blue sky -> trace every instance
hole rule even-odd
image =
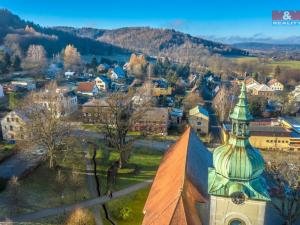
[[[300,26],[273,26],[271,20],[272,10],[300,10],[300,0],[202,0],[122,0],[25,0],[0,0],[0,7],[9,9],[14,13],[27,20],[30,20],[45,26],[63,25],[81,27],[114,28],[129,26],[147,26],[163,28],[172,28],[195,35],[210,35],[222,37],[225,36],[238,36],[247,37],[256,35],[277,38],[300,35]]]

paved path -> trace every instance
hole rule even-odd
[[[16,154],[7,159],[3,162],[0,165],[0,178],[5,179],[9,179],[14,176],[20,177],[25,174],[28,170],[37,166],[41,160],[45,152],[39,149],[34,149],[36,150],[30,150],[17,152]]]
[[[148,180],[141,183],[136,184],[129,187],[121,190],[114,193],[112,199],[107,196],[100,197],[84,201],[79,202],[75,204],[63,206],[55,208],[51,208],[42,210],[35,212],[22,215],[11,218],[9,219],[13,222],[27,222],[39,219],[46,217],[53,216],[60,214],[69,212],[74,210],[77,208],[88,208],[96,205],[100,205],[117,198],[124,196],[148,186],[152,183],[152,180]],[[6,218],[0,218],[0,222],[4,222]]]
[[[137,147],[147,147],[156,149],[162,151],[164,151],[168,149],[170,145],[171,145],[175,142],[174,141],[168,140],[163,141],[149,140],[145,139],[143,140],[139,139],[134,142],[134,146]],[[80,137],[88,137],[95,138],[104,139],[104,135],[93,131],[79,130],[74,130],[72,134],[75,136]]]
[[[90,171],[94,170],[92,168],[91,161],[88,157],[88,148],[86,144],[83,144],[82,146],[85,154],[86,162],[86,172],[87,170],[88,187],[92,197],[97,197],[96,183],[94,178],[94,174]],[[93,210],[95,218],[96,225],[103,225],[103,222],[100,213],[100,208],[97,206],[95,206]]]

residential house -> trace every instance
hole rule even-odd
[[[2,133],[3,139],[7,141],[11,141],[24,140],[26,137],[26,123],[28,120],[26,116],[20,112],[18,111],[12,111],[2,118],[1,123]]]
[[[197,106],[195,107],[189,111],[188,120],[190,125],[194,130],[200,134],[208,134],[209,132],[209,124],[210,120],[208,111],[204,108],[201,106]]]
[[[4,97],[4,90],[2,85],[0,83],[0,98]]]
[[[109,107],[108,103],[107,103],[105,98],[101,98],[103,99],[93,99],[86,103],[82,105],[82,121],[85,123],[93,123],[91,124],[99,123],[101,122],[100,118],[102,113],[106,110],[107,107]]]
[[[258,120],[250,122],[250,128],[249,126],[250,134],[249,141],[252,146],[261,150],[266,150],[287,151],[300,151],[300,133],[296,131],[293,127],[289,127],[286,120],[278,119],[280,120],[274,119],[265,119],[263,120]],[[231,124],[224,124],[222,130],[222,135],[224,143],[228,142],[229,134],[231,131]]]
[[[296,103],[300,103],[300,85],[297,85],[294,90],[290,93],[290,96],[291,100],[295,101]]]
[[[169,120],[168,109],[166,108],[152,107],[147,110],[137,122],[136,122],[132,128],[132,131],[135,131],[148,134],[161,135],[166,135],[168,134]]]
[[[76,73],[73,71],[66,71],[65,74],[64,74],[66,79],[69,79],[75,76]]]
[[[36,89],[36,84],[34,80],[30,78],[16,78],[15,80],[11,81],[11,85],[15,87],[17,91],[19,89],[24,89],[30,91]]]
[[[114,80],[122,80],[126,78],[126,74],[121,67],[117,66],[111,71],[111,79]]]
[[[255,84],[259,85],[259,81],[258,83],[254,78],[248,76],[247,78],[246,76],[245,82],[246,86],[253,84]]]
[[[153,79],[152,82],[152,95],[156,97],[163,96],[170,96],[172,93],[172,89],[165,80],[159,79],[161,80],[155,79]]]
[[[99,90],[95,82],[79,82],[79,84],[77,88],[77,93],[84,95],[93,96],[95,96],[99,94]]]
[[[284,85],[276,79],[272,79],[268,82],[268,86],[274,91],[283,91],[284,89]]]
[[[274,96],[275,94],[275,92],[269,87],[265,84],[261,84],[256,86],[255,86],[252,91],[252,94],[258,96],[264,97],[266,98],[270,98]]]
[[[104,73],[108,71],[110,68],[110,66],[108,64],[104,63],[102,64],[101,64],[97,67],[97,71],[100,73]]]
[[[182,109],[174,108],[172,110],[171,108],[170,114],[169,112],[171,126],[176,127],[182,124],[183,112],[183,110]]]
[[[57,88],[55,92],[52,92],[47,89],[44,89],[46,90],[35,93],[34,94],[34,102],[43,106],[47,108],[52,110],[55,109],[57,116],[57,117],[64,116],[68,116],[77,111],[78,109],[78,103],[77,96],[74,91],[67,91],[66,89],[62,88],[63,89]]]
[[[97,86],[99,90],[103,91],[107,91],[111,88],[110,87],[111,82],[109,78],[103,75],[101,75],[95,78],[96,87]]]

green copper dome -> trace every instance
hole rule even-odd
[[[209,193],[213,195],[230,196],[235,192],[242,192],[250,199],[269,200],[269,196],[266,187],[265,181],[262,175],[265,168],[263,158],[258,150],[252,147],[249,141],[249,124],[252,117],[251,113],[250,113],[247,99],[245,83],[243,83],[239,97],[239,99],[230,117],[232,121],[232,129],[228,143],[215,149],[213,153],[213,164],[214,168],[209,168]]]
[[[253,119],[251,114],[249,110],[247,97],[246,90],[246,86],[244,82],[243,82],[240,95],[239,96],[239,100],[232,113],[230,116],[231,119],[245,121],[249,121]]]

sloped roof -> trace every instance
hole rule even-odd
[[[84,92],[92,92],[94,88],[95,84],[95,82],[80,82],[78,88],[77,86],[77,91]]]
[[[264,84],[261,84],[256,86],[253,88],[259,91],[267,91],[272,92],[273,90],[271,88]]]
[[[190,116],[198,114],[202,114],[207,117],[209,117],[209,115],[208,111],[204,108],[200,106],[197,106],[193,108],[189,111],[189,114]]]
[[[191,128],[187,128],[187,129],[177,142],[167,151],[161,162],[153,183],[144,208],[144,214],[145,214],[142,225],[183,225],[187,224],[192,225],[201,225],[202,223],[195,207],[195,202],[206,202],[208,198],[207,190],[208,184],[208,169],[212,164],[212,155],[206,148]]]
[[[246,85],[249,85],[253,83],[259,84],[255,79],[251,77],[247,77],[245,80]]]
[[[270,86],[276,83],[280,83],[281,84],[277,79],[271,79],[268,83],[269,87]]]
[[[113,72],[118,75],[118,77],[123,78],[125,77],[125,73],[122,69],[121,67],[117,66],[113,69]]]

